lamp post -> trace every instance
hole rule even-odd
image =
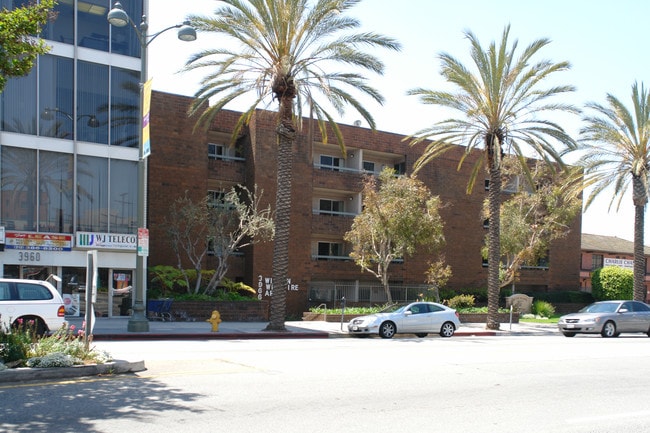
[[[144,124],[144,86],[148,79],[147,66],[147,53],[148,45],[159,35],[171,29],[178,28],[178,39],[189,42],[196,40],[196,30],[189,25],[189,21],[168,27],[151,35],[147,34],[148,26],[146,16],[142,15],[142,21],[138,27],[118,2],[115,2],[107,17],[108,22],[113,26],[122,27],[129,25],[134,29],[140,42],[141,50],[140,97],[140,119]],[[134,281],[134,292],[135,296],[132,314],[127,327],[128,332],[149,332],[149,323],[145,313],[145,307],[144,302],[147,284],[146,277],[146,252],[138,249],[136,260],[136,277]],[[148,155],[145,151],[143,131],[142,125],[140,125],[139,132],[138,188],[139,194],[137,217],[138,229],[146,229],[146,203],[147,191],[146,180],[147,170],[146,159]]]

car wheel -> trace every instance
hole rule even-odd
[[[601,332],[601,336],[606,338],[615,337],[619,334],[616,333],[616,326],[614,322],[610,321],[609,321],[604,324]]]
[[[455,331],[455,325],[451,322],[445,322],[442,326],[440,330],[440,336],[443,337],[452,337]]]
[[[379,331],[379,335],[383,338],[389,339],[393,337],[395,335],[396,331],[396,327],[394,323],[389,321],[385,322],[383,322],[380,326]]]
[[[33,331],[36,336],[40,337],[45,336],[48,330],[47,326],[43,320],[37,317],[27,316],[15,320],[12,326],[22,328],[28,326]]]
[[[562,332],[565,337],[573,337],[577,334],[574,332]]]
[[[429,334],[425,333],[416,333],[415,335],[419,338],[423,338],[427,336]]]

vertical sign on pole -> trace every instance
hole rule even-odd
[[[97,273],[97,250],[89,250],[87,254],[86,281],[86,324],[84,337],[85,341],[86,349],[88,349],[90,340],[89,340],[92,335],[94,327],[94,305],[96,301],[98,271]]]
[[[149,128],[150,120],[150,106],[152,87],[152,81],[150,78],[143,86],[143,107],[142,130],[142,138],[143,144],[142,153],[141,157],[144,159],[150,155],[151,151],[150,132]]]

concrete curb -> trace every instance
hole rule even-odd
[[[83,377],[90,376],[122,374],[139,372],[146,370],[144,361],[129,362],[121,360],[117,360],[109,363],[101,364],[82,365],[70,367],[46,368],[13,368],[0,371],[0,383],[19,382],[27,382],[41,380],[51,380]]]

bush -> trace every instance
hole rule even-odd
[[[456,310],[470,308],[474,307],[475,303],[475,298],[473,295],[463,294],[462,295],[458,295],[452,298],[447,301],[447,305],[451,308],[456,309]]]
[[[555,307],[550,303],[545,301],[539,300],[535,300],[532,306],[532,310],[533,314],[543,317],[548,318],[552,317],[555,313]]]
[[[633,295],[633,270],[612,266],[602,268],[598,269],[592,274],[592,294],[596,300],[607,300],[632,299]]]
[[[591,293],[577,290],[567,291],[540,292],[526,293],[530,296],[537,300],[545,301],[553,304],[564,303],[574,303],[586,305],[592,303],[594,299]]]

